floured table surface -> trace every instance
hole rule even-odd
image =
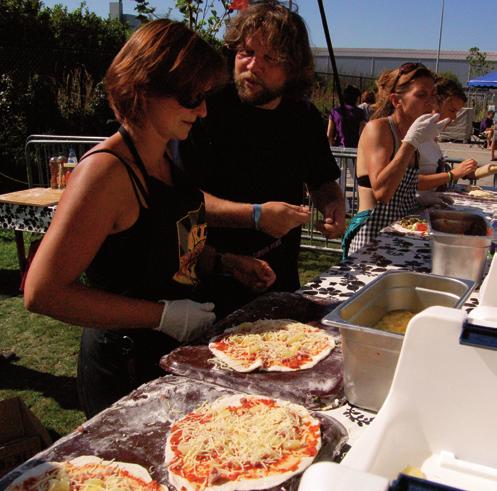
[[[242,373],[227,369],[220,368],[213,363],[214,356],[206,345],[180,347],[162,358],[160,365],[167,371],[179,375],[209,382],[245,392],[284,399],[303,405],[309,409],[319,409],[344,403],[343,382],[343,360],[338,331],[320,324],[319,320],[330,310],[330,306],[319,305],[299,295],[288,293],[271,293],[260,297],[249,304],[242,310],[236,311],[217,324],[217,331],[221,332],[230,327],[246,322],[264,318],[269,319],[288,318],[323,328],[333,335],[337,345],[328,356],[311,368],[288,372],[272,372],[256,370],[248,373]]]
[[[205,402],[211,402],[222,396],[235,394],[235,391],[210,384],[170,375],[155,380],[142,386],[90,420],[72,433],[58,441],[50,447],[0,479],[0,490],[4,488],[24,471],[43,462],[68,460],[81,455],[94,455],[105,459],[136,463],[146,468],[154,479],[170,486],[167,477],[167,470],[163,463],[167,435],[172,423]],[[332,418],[322,414],[312,413],[321,423],[323,446],[317,458],[335,459],[346,439],[347,432],[341,424]],[[270,489],[274,491],[294,491],[298,489],[299,476],[295,476],[284,483]]]

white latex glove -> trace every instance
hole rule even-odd
[[[171,301],[161,300],[159,301],[164,304],[164,308],[159,326],[155,329],[168,335],[181,342],[188,341],[201,335],[203,331],[210,327],[216,319],[215,314],[211,311],[215,308],[213,303],[200,303],[187,299]]]
[[[408,130],[402,141],[410,144],[417,149],[421,143],[435,139],[450,121],[449,117],[439,122],[440,115],[437,113],[433,114],[424,114],[417,118],[412,124]]]

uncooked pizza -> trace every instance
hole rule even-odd
[[[225,331],[222,335],[214,337],[209,344],[209,348],[216,358],[238,372],[250,372],[257,369],[265,371],[294,371],[312,367],[327,356],[335,346],[334,338],[324,330],[310,325],[287,319],[281,319],[275,320],[266,319],[253,322],[246,322]]]
[[[415,233],[421,235],[426,235],[428,232],[428,225],[426,219],[418,215],[412,215],[403,218],[392,227],[402,232]]]
[[[167,491],[166,487],[153,480],[145,468],[136,464],[131,464],[122,462],[106,461],[94,456],[81,456],[70,461],[62,462],[48,462],[35,467],[27,471],[19,477],[8,487],[6,491],[114,491],[118,490],[137,491]]]
[[[222,397],[191,412],[173,424],[167,439],[166,450],[166,463],[169,475],[169,482],[181,491],[223,491],[267,489],[276,486],[302,471],[312,463],[321,446],[320,423],[303,407],[286,401],[259,396],[240,395]]]

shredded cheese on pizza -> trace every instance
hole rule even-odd
[[[154,481],[146,482],[130,473],[126,470],[115,465],[92,463],[81,466],[73,465],[69,462],[54,463],[52,468],[38,476],[34,475],[16,485],[15,483],[7,488],[8,491],[119,491],[157,491],[163,489],[160,484]]]
[[[247,322],[228,330],[223,334],[212,339],[209,344],[209,348],[213,354],[234,369],[238,371],[251,371],[257,368],[264,370],[296,370],[312,366],[328,355],[335,345],[333,338],[325,330],[287,319],[271,320],[266,319],[253,322]]]
[[[234,396],[220,399],[211,405],[205,405],[187,415],[172,426],[166,452],[166,462],[169,466],[170,480],[174,482],[170,474],[177,475],[189,482],[190,489],[201,490],[227,482],[259,479],[302,471],[300,465],[303,460],[309,465],[318,452],[321,443],[319,422],[310,416],[305,408],[294,404],[286,403],[282,405],[276,400],[259,396]]]

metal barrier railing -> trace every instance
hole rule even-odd
[[[50,182],[48,163],[51,156],[67,155],[70,147],[73,147],[79,159],[90,148],[105,139],[105,137],[93,136],[47,135],[31,135],[26,139],[25,148],[25,156],[28,181],[28,187],[43,186],[48,186]],[[341,171],[339,184],[346,199],[346,212],[351,215],[357,211],[358,202],[356,176],[355,177],[356,148],[330,147]],[[320,212],[313,206],[309,195],[306,190],[306,203],[311,209],[311,221],[302,228],[302,248],[340,252],[340,240],[328,240],[316,229],[315,224],[320,218]]]
[[[357,148],[335,147],[330,147],[340,170],[339,184],[345,198],[347,215],[351,216],[357,212],[358,204],[357,183],[355,170],[356,166]],[[336,239],[328,240],[316,229],[315,224],[320,218],[320,212],[314,207],[310,198],[309,193],[305,192],[306,204],[311,208],[311,218],[309,223],[302,227],[301,242],[302,249],[309,249],[341,253],[340,244],[340,239]]]
[[[28,187],[43,186],[48,186],[50,182],[48,164],[50,157],[54,156],[63,155],[67,156],[70,148],[73,147],[77,155],[78,159],[89,149],[105,139],[105,137],[93,136],[48,135],[31,135],[27,137],[25,145],[25,156]]]

